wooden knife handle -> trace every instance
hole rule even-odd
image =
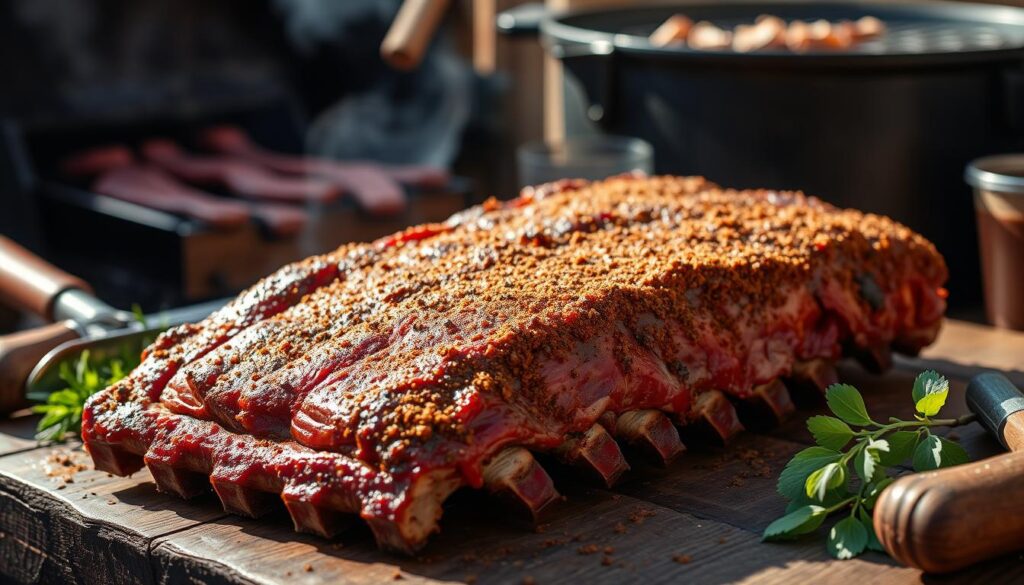
[[[6,237],[0,236],[0,299],[17,308],[31,312],[49,320],[53,320],[53,305],[57,296],[66,290],[74,288],[91,291],[90,287],[82,280],[65,272],[50,264]]]
[[[414,69],[418,66],[431,42],[447,8],[450,0],[404,0],[390,28],[381,45],[381,57],[394,68],[406,71]]]
[[[65,322],[59,322],[34,329],[0,336],[0,415],[7,414],[28,405],[25,396],[25,383],[31,371],[47,352],[63,342],[77,338],[78,334]]]
[[[1007,417],[1002,438],[1014,452],[943,470],[906,476],[896,481],[881,494],[874,511],[874,526],[880,542],[896,560],[932,573],[953,571],[990,558],[1024,548],[1024,514],[1021,507],[1024,500],[1024,450],[1017,450],[1024,446],[1024,410]]]

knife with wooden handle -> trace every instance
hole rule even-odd
[[[873,520],[877,537],[891,556],[902,563],[933,573],[950,572],[996,556],[1024,549],[1024,515],[1020,506],[1024,499],[1024,394],[1003,375],[994,372],[976,375],[967,387],[967,405],[978,417],[979,422],[1009,449],[1010,453],[942,470],[906,476],[898,480],[882,493],[876,505]]]
[[[86,349],[96,358],[117,357],[127,348],[138,352],[162,329],[185,322],[198,321],[226,302],[222,299],[146,316],[146,320],[154,326],[143,326],[132,313],[116,309],[95,297],[87,284],[80,279],[66,273],[8,239],[0,236],[0,301],[56,322],[34,329],[0,336],[0,416],[29,405],[28,399],[45,400],[48,394],[63,387],[64,383],[59,377],[60,363],[74,361]]]

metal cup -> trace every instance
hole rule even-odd
[[[638,171],[648,174],[653,173],[653,147],[642,139],[607,135],[595,135],[590,137],[573,138],[561,143],[532,142],[520,146],[517,153],[520,186],[524,187],[567,178],[579,178],[591,180],[603,179],[609,176]]]
[[[1024,154],[1005,154],[976,159],[967,165],[964,178],[974,189],[974,197],[980,245],[987,317],[990,322],[999,327],[1024,330],[1024,243]]]

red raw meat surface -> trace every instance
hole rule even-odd
[[[944,312],[945,264],[929,241],[887,218],[834,207],[797,193],[723,190],[697,177],[617,177],[601,182],[566,181],[525,190],[518,199],[470,208],[442,224],[420,226],[368,244],[353,244],[281,269],[202,322],[168,330],[145,353],[143,363],[124,380],[92,397],[83,416],[83,438],[99,469],[126,475],[147,464],[161,489],[188,496],[212,482],[227,510],[255,515],[259,497],[280,493],[299,529],[329,534],[339,514],[357,514],[368,522],[382,546],[408,551],[419,549],[436,528],[443,499],[456,487],[487,485],[489,464],[513,447],[574,457],[589,452],[600,468],[601,448],[619,452],[596,428],[620,429],[631,413],[661,412],[680,427],[694,423],[712,396],[723,393],[742,401],[803,363],[882,348],[913,352],[934,340]],[[543,471],[534,465],[525,489],[542,485]]]

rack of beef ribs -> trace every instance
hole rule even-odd
[[[284,267],[202,322],[174,328],[160,336],[131,375],[90,399],[82,421],[85,444],[99,469],[123,476],[148,466],[160,490],[188,497],[213,487],[227,511],[255,517],[282,499],[298,530],[331,535],[361,516],[383,547],[415,552],[438,527],[442,501],[458,487],[482,488],[536,516],[560,497],[534,453],[546,453],[610,485],[630,469],[620,444],[665,464],[685,451],[678,431],[702,428],[724,440],[750,423],[783,417],[793,409],[788,388],[821,390],[836,379],[834,364],[845,352],[883,368],[892,348],[912,352],[935,339],[944,309],[945,264],[930,242],[888,218],[839,209],[798,193],[724,190],[699,178],[622,176],[599,182],[565,181],[528,189],[509,203],[491,201],[458,214],[444,223],[418,226],[368,244],[355,244]]]

